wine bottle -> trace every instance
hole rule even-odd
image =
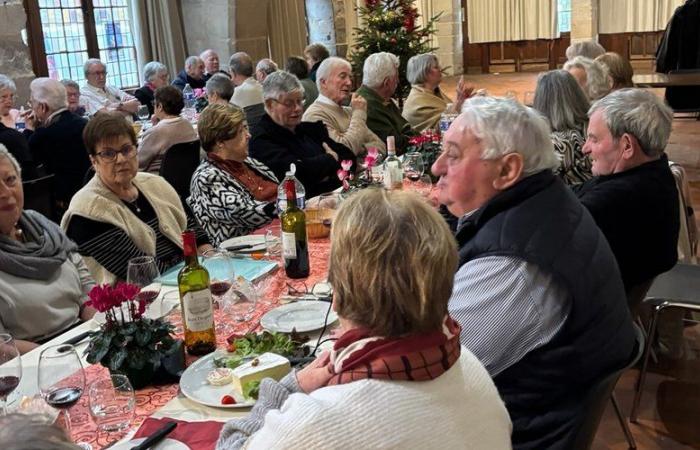
[[[216,339],[213,312],[213,304],[208,271],[199,264],[194,231],[187,230],[182,235],[185,260],[185,265],[178,274],[178,284],[184,328],[185,344],[188,353],[192,355],[203,355],[214,351],[216,347]]]
[[[385,187],[388,190],[402,189],[403,185],[403,170],[401,162],[396,155],[395,144],[395,140],[394,136],[387,136],[387,156],[384,162],[384,168],[383,179]]]
[[[290,278],[303,278],[309,276],[309,263],[308,246],[306,230],[306,219],[304,211],[297,206],[296,193],[296,187],[293,179],[286,179],[283,183],[286,194],[287,202],[287,206],[280,216],[283,252],[284,263],[286,275]]]

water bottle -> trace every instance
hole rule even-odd
[[[301,209],[305,209],[305,189],[301,182],[295,177],[296,167],[293,163],[290,166],[290,170],[286,172],[285,178],[278,187],[277,204],[278,215],[279,214],[286,209],[287,203],[286,192],[284,188],[284,180],[293,179],[295,183],[296,192],[297,206]]]
[[[444,135],[446,133],[450,126],[457,116],[452,110],[452,103],[448,103],[446,108],[440,118],[439,123],[439,129],[440,135]]]
[[[21,106],[19,113],[19,115],[15,123],[15,127],[17,131],[21,132],[26,128],[25,117],[24,118],[25,111],[23,106]]]
[[[185,108],[190,108],[194,107],[195,97],[194,91],[190,85],[186,84],[182,92],[185,106]]]

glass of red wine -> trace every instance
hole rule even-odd
[[[225,251],[216,250],[212,249],[204,252],[202,265],[207,269],[210,277],[210,289],[216,305],[223,311],[225,311],[226,299],[234,283],[235,278],[232,259],[229,254]],[[230,332],[230,326],[227,321],[215,321],[216,325],[216,334]]]
[[[403,170],[405,177],[409,179],[412,182],[417,182],[424,173],[425,169],[424,159],[420,153],[412,152],[404,155],[403,164]]]
[[[0,333],[0,415],[7,415],[6,405],[8,396],[16,389],[19,384],[22,374],[22,367],[20,355],[13,338],[10,334],[4,333]]]
[[[73,345],[60,344],[45,348],[39,356],[38,369],[38,385],[41,395],[49,405],[64,412],[66,430],[70,436],[71,428],[71,422],[68,410],[79,401],[85,388],[85,376],[79,356]]]
[[[137,296],[138,300],[145,301],[148,306],[159,297],[161,289],[161,284],[159,280],[161,275],[154,257],[150,256],[143,256],[130,259],[128,263],[127,272],[127,282],[136,285],[142,289]]]

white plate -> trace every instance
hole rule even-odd
[[[236,253],[250,253],[264,251],[266,250],[265,235],[247,235],[232,238],[222,242],[219,247],[226,250],[227,248],[242,245],[251,245],[251,247],[239,250],[235,250]]]
[[[148,448],[154,450],[190,450],[190,447],[183,443],[179,441],[170,438],[166,438],[155,445]],[[109,449],[114,450],[129,450],[133,447],[138,445],[142,443],[147,438],[139,438],[128,441],[116,444]]]
[[[271,310],[261,317],[261,323],[262,327],[268,330],[276,332],[290,333],[294,328],[298,332],[307,332],[323,328],[327,312],[331,307],[331,303],[327,302],[314,300],[315,301],[299,301],[280,306]],[[337,321],[337,314],[331,309],[328,315],[327,325]]]
[[[241,408],[253,406],[254,400],[246,400],[242,394],[234,389],[231,383],[221,386],[216,386],[212,385],[207,382],[207,376],[215,367],[213,361],[215,357],[222,356],[218,353],[213,353],[199,359],[187,368],[182,375],[180,379],[180,388],[183,394],[191,400],[204,405],[220,408]],[[230,395],[235,398],[237,404],[227,405],[221,405],[221,398],[226,395]]]

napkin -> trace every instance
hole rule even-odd
[[[142,424],[132,439],[147,437],[169,422],[175,422],[179,425],[165,437],[185,443],[191,450],[210,450],[214,449],[224,422],[211,421],[193,422],[189,422],[168,418],[159,419],[153,418],[147,418]]]
[[[235,276],[242,276],[249,281],[253,281],[265,274],[277,268],[277,263],[275,262],[260,260],[254,260],[246,258],[233,258],[232,263]],[[184,262],[181,262],[164,273],[158,280],[165,285],[177,285],[177,275],[184,265]],[[200,257],[200,263],[204,260]]]

